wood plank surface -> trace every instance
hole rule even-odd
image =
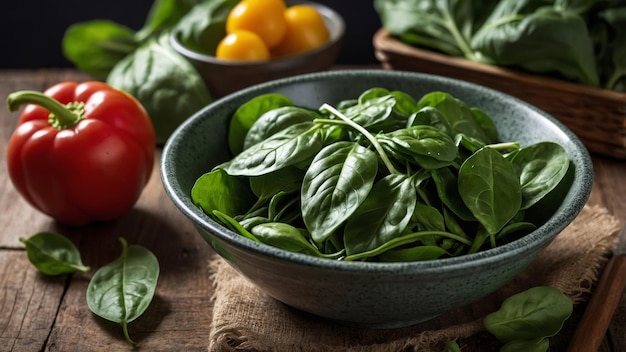
[[[121,351],[133,349],[123,339],[121,327],[104,321],[91,313],[86,304],[85,293],[88,282],[95,269],[115,259],[120,253],[119,236],[123,236],[132,244],[140,244],[154,252],[160,262],[161,272],[154,300],[144,315],[130,325],[130,336],[139,343],[139,351],[206,351],[212,314],[210,271],[206,263],[215,254],[196,232],[192,225],[174,206],[164,192],[158,172],[159,152],[155,157],[155,168],[150,181],[134,209],[121,219],[110,223],[73,228],[62,226],[33,209],[20,198],[13,188],[7,175],[5,162],[6,146],[18,118],[18,113],[11,113],[5,107],[0,109],[0,256],[0,351]],[[78,246],[84,262],[93,268],[90,273],[51,278],[38,274],[28,261],[19,237],[28,237],[40,231],[53,231],[65,234]],[[626,163],[609,158],[594,155],[595,179],[589,203],[605,206],[615,216],[626,224]],[[89,77],[70,69],[59,70],[47,69],[32,71],[0,71],[0,95],[4,100],[9,92],[25,89],[43,90],[53,84],[65,80],[85,80]],[[623,296],[599,351],[626,351],[626,296]],[[567,322],[561,333],[551,340],[553,351],[564,351],[585,306],[581,304]],[[477,342],[477,346],[463,351],[481,350],[494,344],[486,339]]]
[[[213,252],[187,219],[177,210],[164,192],[158,172],[160,149],[155,157],[155,167],[150,180],[133,210],[123,218],[110,223],[73,228],[62,226],[31,208],[14,190],[7,175],[5,159],[7,143],[14,128],[19,114],[10,112],[4,106],[0,111],[0,130],[2,161],[0,165],[0,230],[0,351],[113,351],[132,350],[123,338],[121,327],[94,316],[87,307],[85,296],[88,281],[97,268],[110,262],[120,255],[119,235],[125,237],[130,244],[139,244],[151,250],[158,258],[161,270],[155,297],[148,309],[141,317],[129,325],[130,336],[146,351],[206,351],[208,335],[212,315],[210,273],[207,264]],[[47,278],[36,271],[28,261],[18,237],[28,237],[41,231],[52,231],[64,234],[74,242],[80,250],[84,263],[92,268],[92,272],[57,278]],[[90,78],[73,70],[44,70],[40,71],[0,71],[0,95],[4,100],[10,92],[25,89],[43,90],[55,83],[66,80],[85,80]]]

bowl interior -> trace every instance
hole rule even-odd
[[[590,193],[593,176],[592,164],[588,152],[577,137],[558,121],[540,110],[517,99],[490,89],[454,79],[416,73],[379,70],[347,70],[315,73],[286,78],[254,86],[220,99],[198,112],[181,125],[164,146],[161,169],[163,181],[166,191],[177,207],[199,227],[240,249],[257,253],[261,255],[295,262],[303,265],[330,268],[335,270],[389,272],[406,269],[436,272],[467,268],[488,263],[506,257],[544,247],[582,211]],[[196,179],[216,165],[231,158],[229,154],[226,140],[229,120],[232,114],[240,105],[253,97],[268,92],[281,93],[291,98],[296,105],[317,109],[324,103],[335,104],[341,100],[357,97],[363,91],[373,87],[379,87],[407,92],[416,98],[433,91],[445,91],[483,110],[493,118],[499,130],[501,140],[518,141],[523,145],[544,141],[553,141],[564,147],[571,160],[568,188],[560,190],[563,201],[553,204],[553,212],[543,225],[536,230],[520,239],[499,247],[469,255],[430,261],[407,263],[356,263],[328,260],[285,251],[250,241],[213,221],[191,202],[190,191]]]

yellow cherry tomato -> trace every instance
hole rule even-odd
[[[252,61],[264,61],[269,59],[270,57],[269,51],[262,39],[256,34],[252,32],[243,30],[238,30],[226,35],[219,43],[216,50],[216,58],[227,60]]]
[[[326,43],[329,39],[330,35],[322,17],[314,7],[307,5],[295,5],[290,7],[286,10],[284,15],[287,23],[287,31],[282,41],[276,47],[271,50],[272,56],[283,56],[297,54],[314,49]]]
[[[284,14],[286,6],[283,0],[242,0],[230,11],[226,21],[226,32],[229,34],[237,30],[247,30],[255,33],[260,36],[265,43],[267,47],[271,49],[281,41],[287,30],[287,26]]]

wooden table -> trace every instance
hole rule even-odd
[[[62,226],[32,208],[16,193],[7,175],[5,159],[7,143],[18,119],[18,113],[10,113],[6,107],[0,108],[0,150],[2,157],[0,164],[0,351],[116,351],[133,349],[124,341],[121,328],[116,324],[106,322],[92,314],[86,304],[85,295],[87,284],[93,272],[50,278],[39,274],[29,262],[19,237],[29,237],[37,232],[52,231],[66,235],[76,244],[86,265],[98,268],[117,258],[120,253],[119,236],[125,237],[129,243],[142,245],[150,249],[159,259],[161,272],[155,297],[145,314],[130,325],[130,335],[144,351],[206,351],[212,315],[210,270],[207,265],[209,259],[214,253],[196,232],[192,225],[174,206],[164,192],[160,179],[157,161],[150,181],[133,210],[121,219],[110,223],[74,228]],[[601,204],[626,224],[626,163],[594,155],[595,179],[590,204]],[[74,70],[45,69],[28,71],[10,70],[0,71],[0,96],[3,100],[11,92],[24,89],[43,90],[55,83],[66,80],[87,80],[87,76]],[[603,343],[601,351],[626,351],[626,295],[624,295]],[[581,304],[554,341],[553,350],[563,351],[584,308]],[[159,161],[160,150],[155,157]]]

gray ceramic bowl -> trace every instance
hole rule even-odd
[[[352,326],[381,328],[400,327],[427,320],[451,310],[468,304],[496,290],[523,270],[581,211],[591,191],[593,172],[589,154],[578,138],[559,122],[541,111],[519,100],[487,88],[448,78],[405,72],[378,70],[350,70],[316,73],[283,79],[248,88],[217,101],[198,112],[177,129],[164,147],[161,168],[163,184],[168,195],[181,212],[193,222],[205,240],[237,270],[269,295],[297,309]],[[401,90],[418,97],[435,90],[446,91],[469,103],[482,109],[493,117],[503,140],[518,140],[524,145],[542,141],[555,141],[567,150],[572,164],[571,183],[561,204],[552,211],[547,209],[548,220],[535,231],[518,240],[496,248],[465,256],[420,262],[390,263],[345,262],[319,258],[285,251],[251,241],[230,231],[204,214],[190,200],[190,191],[196,179],[215,165],[230,158],[226,138],[229,118],[236,108],[249,99],[263,93],[276,92],[289,96],[296,105],[317,108],[323,103],[335,103],[340,100],[357,97],[362,91],[374,87],[384,87],[390,90]]]
[[[330,37],[327,43],[316,49],[297,55],[261,62],[242,62],[221,60],[209,55],[188,49],[179,40],[178,34],[175,30],[170,37],[170,43],[175,50],[192,63],[199,73],[213,96],[218,98],[241,89],[260,83],[290,76],[326,70],[334,64],[339,54],[345,33],[345,24],[341,15],[331,8],[315,2],[299,0],[286,0],[287,5],[302,4],[307,4],[315,7],[322,16],[329,31]]]

